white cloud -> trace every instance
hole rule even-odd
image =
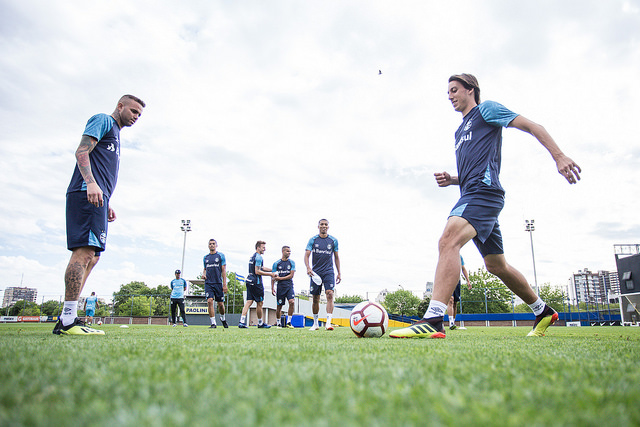
[[[457,188],[439,189],[431,176],[435,171],[455,169],[453,134],[461,120],[446,98],[447,77],[455,72],[473,72],[479,77],[483,99],[493,99],[545,126],[563,149],[583,167],[583,182],[571,187],[556,173],[549,155],[533,138],[511,129],[504,132],[502,177],[508,200],[500,219],[509,261],[533,281],[530,243],[523,219],[536,218],[534,241],[539,282],[563,283],[577,268],[614,269],[613,244],[639,240],[638,203],[634,198],[639,152],[634,134],[637,71],[640,64],[640,17],[633,2],[545,2],[508,8],[496,1],[443,4],[436,2],[182,2],[93,2],[90,9],[80,0],[63,3],[7,1],[1,5],[0,112],[0,189],[0,269],[5,287],[23,284],[40,288],[40,294],[62,295],[65,265],[64,193],[74,165],[74,153],[87,118],[98,112],[111,113],[120,94],[133,92],[148,103],[137,125],[124,130],[120,180],[112,202],[119,219],[111,225],[108,247],[87,286],[106,296],[133,279],[155,286],[169,281],[182,259],[181,219],[192,219],[193,230],[187,237],[185,269],[188,278],[200,273],[209,237],[216,237],[231,269],[244,273],[256,239],[267,240],[267,262],[275,260],[283,243],[291,245],[298,266],[297,289],[306,288],[302,252],[320,217],[327,217],[340,244],[343,274],[342,294],[372,294],[384,288],[420,290],[433,276],[437,259],[437,242],[449,211],[458,197]],[[462,249],[469,268],[475,271],[483,263],[472,244]]]

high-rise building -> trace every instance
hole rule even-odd
[[[570,280],[569,296],[573,304],[577,304],[582,302],[589,303],[596,303],[617,302],[611,297],[619,293],[619,286],[618,273],[601,270],[597,272],[593,272],[586,268],[573,274]]]
[[[23,300],[33,302],[37,302],[37,288],[19,287],[9,287],[5,289],[2,307],[4,308],[13,305],[16,301]]]

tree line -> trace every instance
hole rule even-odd
[[[107,301],[99,300],[100,307],[96,311],[95,316],[102,317],[113,315],[118,316],[168,316],[170,312],[170,286],[160,285],[152,289],[143,282],[134,281],[120,287],[119,291],[113,293],[113,312]],[[530,312],[528,305],[523,303],[514,306],[514,295],[497,277],[489,273],[483,267],[474,272],[470,272],[469,276],[472,287],[470,291],[464,282],[461,287],[461,302],[460,313],[501,313],[514,312],[519,313]],[[422,316],[426,310],[430,301],[429,296],[421,299],[408,290],[400,289],[386,295],[383,305],[389,313],[405,316]],[[60,314],[62,304],[58,301],[46,301],[40,305],[33,302],[22,300],[3,310],[2,314],[10,316],[56,316]],[[240,313],[244,304],[243,293],[246,289],[245,285],[237,280],[234,271],[227,274],[228,291],[225,301],[227,313]],[[566,310],[566,295],[560,290],[546,283],[539,290],[540,297],[555,310],[560,312]],[[335,299],[335,303],[359,303],[365,299],[358,295],[345,295]],[[204,295],[203,285],[192,283],[188,292],[193,295]],[[583,302],[576,306],[572,306],[571,311],[590,311],[594,309]],[[83,307],[78,307],[80,317],[84,316]],[[618,304],[611,304],[612,309],[617,308]],[[265,293],[271,288],[265,287]]]
[[[482,267],[474,272],[470,272],[469,277],[472,287],[470,291],[464,282],[461,287],[461,303],[462,307],[458,307],[460,313],[472,314],[477,313],[505,313],[512,312],[521,313],[532,312],[526,303],[514,304],[515,296],[498,277],[493,275]],[[400,289],[387,294],[382,304],[389,313],[410,317],[421,316],[425,313],[430,301],[429,296],[421,299],[412,292],[404,289]],[[539,295],[546,303],[557,311],[561,312],[567,310],[566,296],[562,291],[546,283],[539,290]],[[336,298],[336,303],[357,303],[363,301],[362,297],[356,295]],[[578,307],[572,307],[572,310],[581,311],[588,311],[593,307],[587,307],[585,303],[580,303]],[[612,304],[612,309],[616,305]]]

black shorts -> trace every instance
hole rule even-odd
[[[461,281],[459,281],[452,295],[454,299],[454,303],[456,303],[460,301],[461,291]]]
[[[224,302],[223,284],[215,284],[205,283],[205,295],[207,299],[212,298],[218,302]]]
[[[504,195],[490,192],[478,192],[467,194],[461,197],[451,211],[450,216],[458,216],[463,218],[469,222],[474,228],[477,234],[473,239],[476,246],[483,257],[494,254],[504,254],[503,245],[501,233],[498,221],[498,217],[504,205]]]
[[[66,194],[66,217],[67,239],[67,246],[69,250],[81,247],[92,247],[96,249],[96,255],[103,251],[106,247],[108,223],[108,198],[103,196],[104,202],[102,207],[97,207],[88,202],[86,190],[82,192],[74,192]]]

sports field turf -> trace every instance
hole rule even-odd
[[[551,327],[545,338],[526,338],[527,328],[513,327],[470,328],[465,331],[449,331],[446,340],[423,340],[359,339],[346,327],[334,331],[298,329],[241,330],[235,327],[211,330],[203,326],[177,327],[104,325],[107,336],[80,337],[51,335],[53,324],[0,324],[0,425],[113,426],[238,425],[362,426],[431,425],[567,425],[640,426],[640,327]]]

